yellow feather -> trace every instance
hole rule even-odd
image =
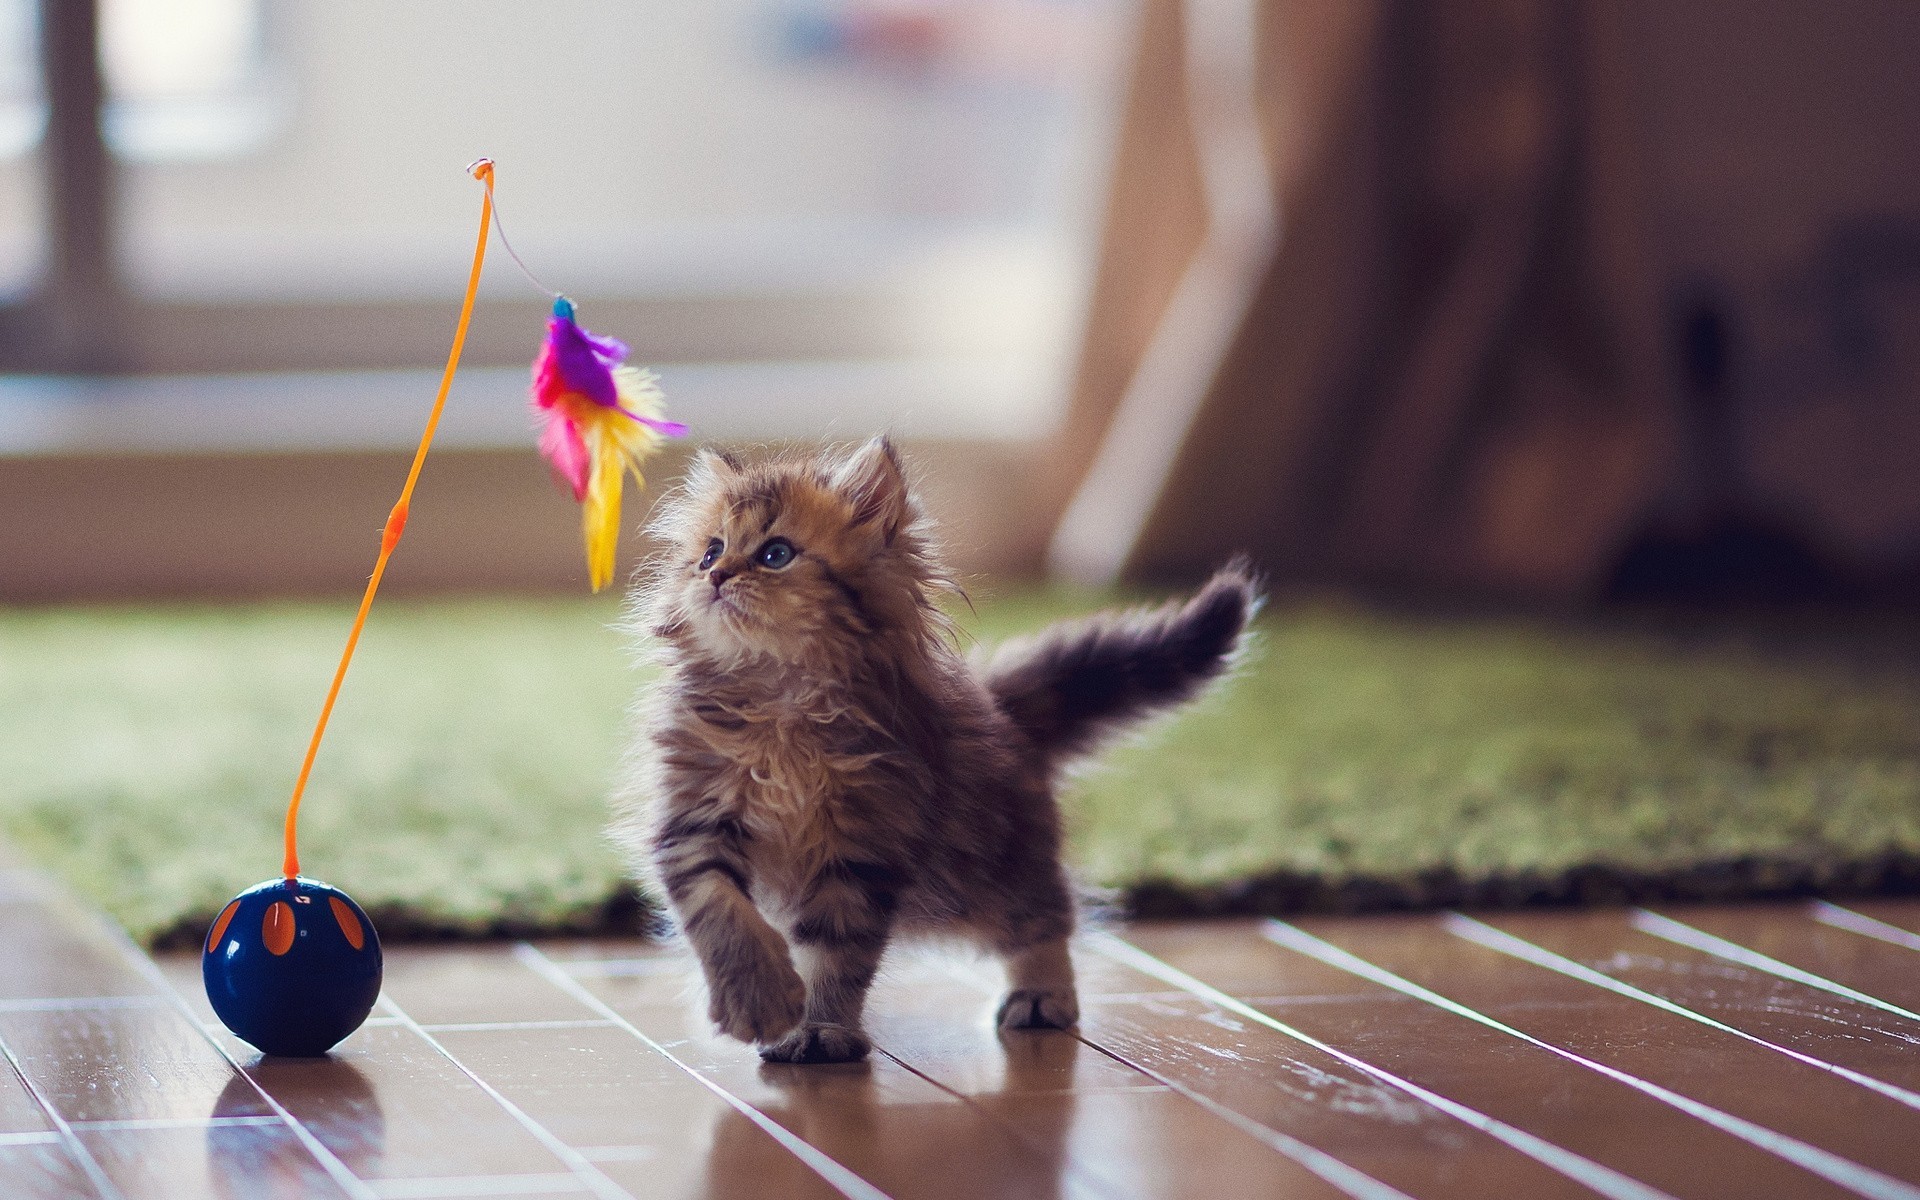
[[[583,413],[583,433],[591,463],[587,492],[583,502],[583,532],[591,585],[596,593],[612,581],[620,531],[621,503],[625,473],[631,471],[640,487],[646,486],[640,463],[664,440],[657,431],[619,411],[594,406]],[[623,385],[641,384],[635,396],[622,386],[622,399],[639,400],[635,408],[654,416],[658,410],[658,392],[644,373],[623,371],[615,375]]]
[[[592,590],[597,593],[611,581],[620,531],[620,513],[623,479],[627,463],[622,454],[605,452],[604,446],[596,446],[593,453],[592,471],[583,507],[583,532]],[[610,440],[603,437],[595,440],[603,443]]]

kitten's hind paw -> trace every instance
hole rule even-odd
[[[1008,994],[996,1014],[996,1024],[1002,1029],[1032,1029],[1037,1028],[1070,1029],[1078,1022],[1077,996],[1070,990],[1016,989]]]
[[[776,1042],[759,1049],[760,1058],[768,1062],[807,1064],[851,1062],[865,1060],[872,1046],[864,1032],[846,1026],[811,1022],[802,1025]]]

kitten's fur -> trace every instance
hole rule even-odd
[[[777,1062],[847,1061],[866,1055],[862,1002],[893,933],[959,935],[1005,958],[1012,986],[998,1013],[1003,1027],[1070,1027],[1079,1015],[1066,943],[1075,921],[1053,786],[1064,764],[1131,720],[1189,699],[1228,668],[1257,597],[1245,568],[1228,567],[1186,605],[1062,624],[973,668],[957,655],[937,597],[950,590],[892,446],[878,439],[841,461],[793,456],[750,466],[704,451],[655,528],[666,545],[637,601],[642,626],[656,637],[665,672],[644,717],[616,833],[669,900],[705,971],[714,1023]],[[759,560],[773,538],[794,548],[791,564],[776,569]]]

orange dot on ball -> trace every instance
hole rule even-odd
[[[237,899],[230,902],[220,914],[210,931],[206,947],[206,953],[212,953],[224,935],[241,902]]]
[[[291,949],[295,936],[295,919],[291,907],[284,902],[275,902],[268,907],[262,920],[262,940],[267,949],[276,956],[284,955]]]
[[[342,899],[336,896],[328,896],[328,902],[334,916],[349,944],[356,950],[363,949],[365,940],[363,930],[360,922],[351,909]]]

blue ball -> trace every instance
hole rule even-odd
[[[270,1056],[307,1057],[323,1055],[362,1024],[378,998],[382,977],[382,957],[375,929],[364,911],[346,894],[321,882],[302,877],[269,879],[243,892],[224,908],[211,926],[202,957],[203,981],[212,1007],[230,1031]]]

